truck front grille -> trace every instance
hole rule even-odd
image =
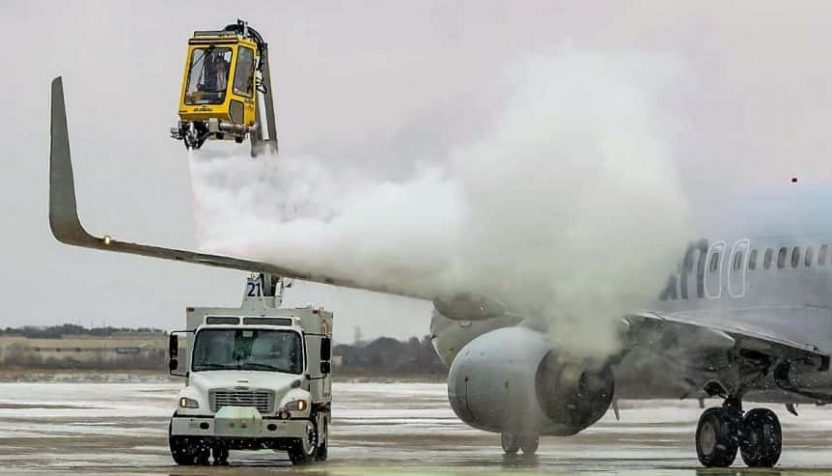
[[[249,407],[254,407],[262,414],[271,413],[273,410],[275,397],[274,392],[261,390],[254,391],[240,390],[227,390],[214,390],[209,393],[211,409],[214,413],[226,406]]]

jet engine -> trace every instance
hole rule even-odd
[[[609,365],[569,359],[558,353],[549,339],[539,332],[523,327],[513,326],[494,330],[477,337],[461,349],[451,365],[448,382],[449,400],[454,411],[461,420],[472,426],[483,430],[521,435],[525,434],[565,436],[575,434],[599,420],[609,408],[614,394],[614,379]]]

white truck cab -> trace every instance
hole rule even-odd
[[[280,308],[284,283],[280,278],[260,274],[248,278],[241,308],[186,308],[186,330],[170,333],[169,366],[171,374],[187,378],[186,386],[179,392],[178,405],[169,425],[169,441],[171,454],[176,463],[182,465],[208,464],[212,456],[214,464],[225,464],[231,449],[270,449],[287,452],[293,465],[327,458],[331,409],[331,347],[332,313],[313,307],[290,309]]]

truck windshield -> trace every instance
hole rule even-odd
[[[282,372],[300,374],[303,367],[302,348],[299,334],[295,331],[251,329],[206,329],[197,333],[194,348],[194,356],[193,371],[226,370],[253,370]]]

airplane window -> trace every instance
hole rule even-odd
[[[787,249],[785,247],[781,247],[783,248],[780,248],[778,254],[777,267],[782,269],[785,265],[787,253]]]
[[[800,248],[798,247],[794,247],[792,251],[791,264],[792,268],[797,267],[800,261]]]
[[[709,266],[710,272],[715,272],[719,269],[719,265],[720,253],[716,253],[712,254]]]
[[[743,253],[742,251],[735,254],[733,262],[733,268],[735,271],[739,270],[742,266],[742,260],[744,256],[744,251]]]
[[[804,264],[806,267],[810,267],[812,265],[813,257],[813,249],[810,245],[809,247],[807,247],[805,255]]]
[[[750,252],[748,265],[748,269],[753,271],[756,267],[756,261],[758,253],[758,250],[755,249]]]
[[[771,265],[773,256],[773,250],[769,248],[769,249],[766,250],[764,257],[764,269],[769,269]]]
[[[822,266],[826,264],[826,260],[828,252],[828,245],[822,245],[819,250],[818,259],[818,265]]]

